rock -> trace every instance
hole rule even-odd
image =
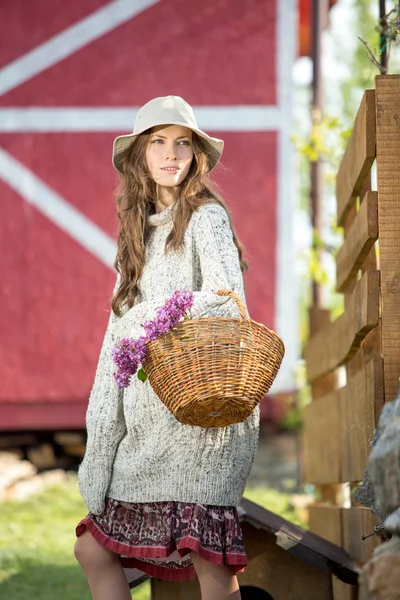
[[[359,594],[359,600],[400,600],[400,538],[396,536],[389,541],[376,548],[371,559],[365,564],[359,577],[359,583],[360,587]]]
[[[55,485],[64,481],[68,478],[67,473],[62,469],[53,469],[55,470],[48,471],[37,476],[42,480],[43,485],[47,487],[50,486]]]
[[[374,498],[370,498],[386,515],[384,526],[386,531],[395,534],[390,541],[386,542],[374,550],[372,558],[364,565],[359,578],[360,587],[359,600],[400,600],[400,537],[396,535],[400,528],[400,386],[394,402],[389,402],[383,407],[379,421],[380,436],[370,455],[367,466],[373,486]]]
[[[46,488],[66,480],[67,476],[66,472],[60,469],[54,470],[39,474],[27,479],[17,482],[3,491],[3,500],[23,500],[41,491]]]
[[[382,523],[385,521],[386,513],[380,509],[376,502],[374,488],[368,468],[365,468],[363,483],[355,490],[354,497],[356,501],[370,509]],[[375,428],[373,440],[370,442],[370,446],[374,449],[380,438],[380,432],[379,428]]]
[[[400,536],[400,508],[399,508],[387,517],[384,523],[384,529],[390,534]]]
[[[85,444],[78,445],[72,444],[71,445],[67,445],[63,446],[63,449],[66,454],[66,455],[81,458],[84,456],[86,448]]]
[[[54,440],[58,445],[63,446],[67,446],[71,445],[76,446],[80,446],[85,444],[85,434],[78,432],[58,432],[54,434]]]
[[[2,469],[5,465],[9,465],[19,461],[22,457],[21,453],[13,451],[1,451],[0,454],[0,472],[1,474]]]
[[[67,473],[62,469],[56,469],[39,474],[37,474],[37,467],[27,460],[21,460],[19,454],[10,452],[0,452],[0,501],[5,500],[22,500],[40,491],[44,488],[62,482],[67,478]]]
[[[53,448],[50,444],[45,443],[38,446],[34,447],[28,449],[27,454],[28,459],[39,469],[43,469],[54,468],[56,465],[56,459]]]
[[[368,467],[374,487],[375,497],[377,504],[387,515],[397,509],[400,505],[400,418],[396,416],[391,422],[386,425],[378,442],[371,452],[368,463]]]
[[[30,461],[21,460],[16,456],[10,453],[2,453],[0,455],[0,499],[2,499],[6,490],[18,481],[30,478],[35,475],[37,471],[36,467],[29,462]]]

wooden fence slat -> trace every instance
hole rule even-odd
[[[330,392],[336,389],[337,385],[337,377],[334,371],[314,381],[311,386],[312,396],[313,400],[326,396]],[[309,335],[312,337],[320,329],[330,324],[330,310],[314,306],[309,309]]]
[[[370,443],[373,438],[373,432],[378,420],[383,401],[383,367],[381,357],[372,360],[360,371],[348,379],[346,386],[329,394],[305,407],[303,423],[304,467],[308,481],[318,484],[361,481],[364,477],[364,471],[371,448]]]
[[[381,357],[380,344],[381,346],[381,323],[379,319],[378,325],[372,331],[368,333],[359,350],[351,360],[346,364],[347,372],[348,370],[347,377],[351,376],[359,371],[371,360],[377,357]]]
[[[309,523],[310,531],[344,548],[354,560],[364,563],[371,557],[373,551],[380,543],[379,537],[375,536],[362,540],[361,535],[369,533],[373,531],[374,526],[378,524],[378,520],[368,508],[359,506],[355,507],[346,508],[335,506],[314,505],[309,507],[310,513],[310,519]]]
[[[340,453],[339,449],[340,439],[340,405],[337,399],[337,392],[333,392],[322,399],[311,403],[305,407],[303,414],[303,438],[304,460],[304,480],[315,484],[334,483],[339,482],[340,476]]]
[[[342,523],[343,541],[342,545],[354,560],[364,563],[370,559],[375,548],[380,545],[380,539],[375,535],[364,540],[360,537],[364,534],[367,534],[373,531],[374,526],[378,524],[378,520],[368,507],[358,507],[342,508]]]
[[[366,257],[373,246],[378,237],[378,196],[377,192],[368,192],[362,203],[354,221],[350,227],[346,238],[337,255],[336,261],[337,267],[336,273],[337,277],[337,291],[344,293],[348,285],[356,276],[357,272],[362,266]]]
[[[375,158],[376,138],[375,95],[375,90],[366,90],[362,99],[355,122],[353,131],[349,141],[339,169],[336,182],[337,210],[338,224],[342,226],[348,213],[355,201],[363,185],[365,178],[370,170]]]
[[[341,533],[341,506],[331,506],[314,504],[314,505],[309,506],[309,530],[313,533],[339,546],[342,546]]]
[[[336,577],[332,575],[332,582],[333,600],[357,600],[358,596],[357,591],[357,586],[349,585],[343,582]]]
[[[357,283],[347,307],[343,314],[334,322],[325,327],[312,337],[304,351],[304,357],[306,361],[308,381],[312,381],[331,371],[351,358],[360,346],[367,333],[377,325],[379,320],[379,271],[367,271]]]
[[[392,401],[395,397],[398,385],[400,370],[400,212],[400,170],[399,166],[400,148],[400,75],[376,76],[376,92],[378,101],[376,106],[377,122],[377,179],[379,194],[378,212],[379,216],[379,240],[381,280],[382,324],[382,354],[384,358],[385,386],[385,402]]]
[[[341,434],[341,442],[340,446],[341,456],[341,481],[355,482],[363,479],[367,460],[371,450],[370,442],[373,438],[373,433],[376,426],[383,403],[383,366],[381,358],[374,358],[359,372],[348,380],[346,386],[337,392],[340,396]]]

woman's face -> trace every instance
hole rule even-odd
[[[158,185],[168,187],[175,187],[180,185],[185,178],[189,170],[193,158],[192,135],[192,131],[188,128],[178,125],[161,125],[153,129],[146,151],[146,159],[148,168],[152,178]]]

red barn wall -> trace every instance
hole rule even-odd
[[[277,71],[283,63],[277,53],[279,42],[278,3],[271,0],[202,0],[201,4],[179,0],[143,1],[141,10],[133,10],[137,2],[106,2],[102,0],[29,0],[3,0],[0,7],[0,34],[4,42],[0,55],[0,187],[1,333],[0,428],[82,426],[84,411],[92,382],[105,325],[114,279],[112,268],[116,223],[113,193],[117,177],[110,163],[113,137],[132,129],[136,109],[152,97],[170,94],[181,95],[196,108],[200,127],[226,141],[222,164],[215,170],[215,178],[232,211],[237,231],[251,266],[246,280],[248,303],[252,318],[280,331],[279,300],[291,275],[278,257],[282,240],[282,202],[289,203],[280,182],[290,174],[290,166],[282,164],[282,122],[290,119],[290,107],[281,100],[284,90]],[[99,238],[90,249],[91,225],[99,230]],[[281,389],[290,387],[291,357]],[[293,57],[286,49],[288,68]],[[112,18],[119,19],[119,25],[112,27]],[[124,14],[129,3],[132,15]]]

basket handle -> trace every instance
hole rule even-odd
[[[240,319],[241,320],[248,319],[247,311],[245,305],[239,296],[234,292],[230,290],[219,290],[215,293],[220,296],[228,296],[232,298],[236,303],[239,311]]]

